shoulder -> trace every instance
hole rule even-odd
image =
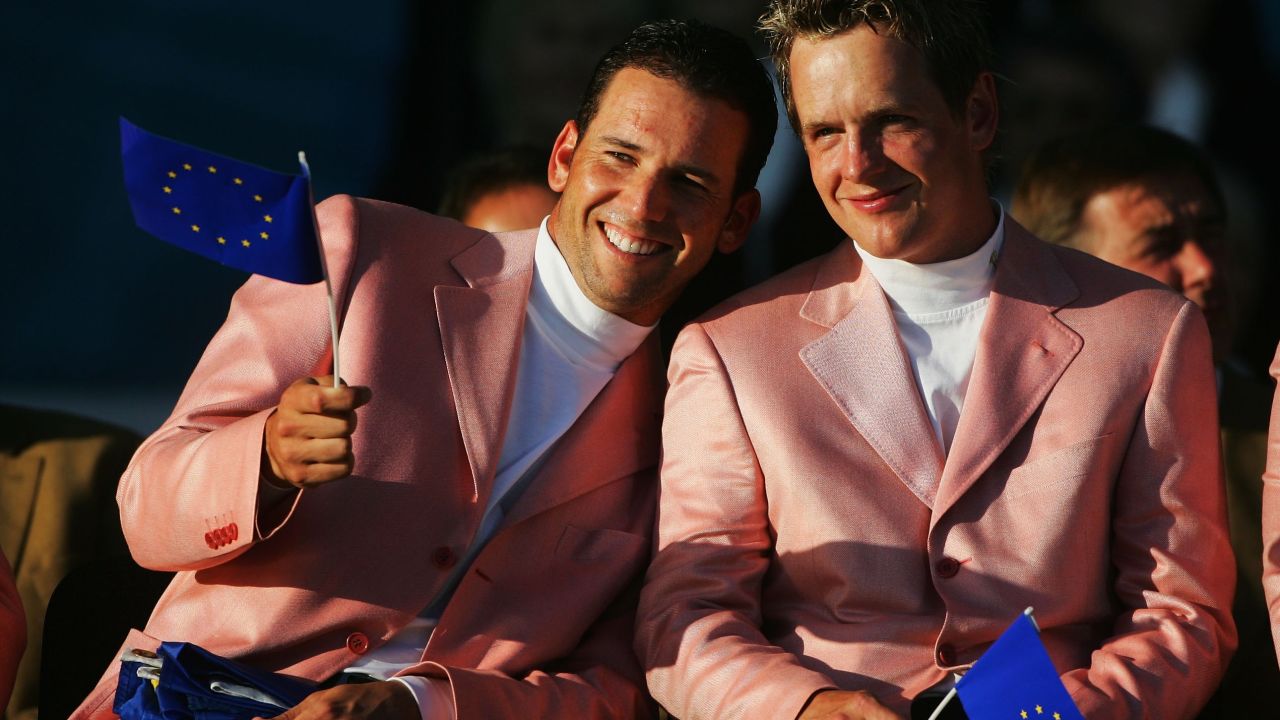
[[[853,280],[852,273],[845,273],[843,268],[856,258],[849,241],[844,240],[829,252],[795,266],[759,284],[742,291],[709,310],[693,322],[707,327],[726,329],[741,325],[755,325],[797,316],[811,292],[820,288],[823,278],[830,278],[834,281],[843,282]]]
[[[1138,325],[1166,325],[1185,311],[1198,314],[1198,309],[1185,297],[1154,279],[1118,266],[1079,250],[1042,241],[1010,219],[1006,233],[1005,254],[1019,254],[1018,271],[1021,286],[1034,286],[1059,307],[1059,316],[1083,316],[1096,317],[1126,328]]]
[[[380,246],[414,244],[421,249],[446,254],[458,252],[489,234],[484,231],[466,226],[455,220],[435,215],[415,208],[388,202],[345,195],[335,195],[317,204],[317,216],[326,251],[331,241],[341,246]]]

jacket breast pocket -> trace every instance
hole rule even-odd
[[[1113,463],[1118,438],[1114,432],[1101,435],[1071,444],[1013,468],[1009,473],[1002,496],[1007,500],[1052,489],[1059,490],[1065,485],[1099,470]]]
[[[604,561],[620,564],[632,562],[648,550],[648,538],[628,532],[608,528],[598,529],[585,529],[572,525],[566,525],[556,545],[555,553],[557,557],[583,563],[592,563]]]

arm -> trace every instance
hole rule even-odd
[[[1280,662],[1280,389],[1278,387],[1272,409],[1268,439],[1267,463],[1263,479],[1262,539],[1263,543],[1263,584],[1270,615],[1273,640],[1277,649],[1277,657]],[[1273,378],[1280,381],[1280,346],[1270,369]]]
[[[158,570],[192,570],[213,566],[234,558],[260,539],[268,538],[284,523],[301,492],[279,500],[273,517],[259,516],[265,426],[285,390],[298,378],[322,373],[331,356],[324,284],[302,286],[254,276],[234,295],[227,320],[206,349],[170,418],[140,446],[116,490],[123,531],[137,563]],[[336,294],[342,298],[354,253],[357,220],[355,205],[348,197],[324,202],[317,208]]]
[[[21,602],[14,583],[12,571],[2,551],[0,551],[0,709],[8,704],[19,662],[26,645],[26,621]]]
[[[682,720],[704,717],[796,717],[817,691],[836,687],[829,678],[801,666],[795,656],[771,644],[761,630],[760,593],[772,546],[762,472],[736,403],[734,391],[717,351],[703,329],[695,324],[684,329],[673,348],[663,429],[664,455],[661,476],[657,553],[646,578],[637,621],[636,650],[647,670],[647,680],[655,699]]]
[[[1127,717],[1177,718],[1193,716],[1216,687],[1237,642],[1231,613],[1235,567],[1226,529],[1224,491],[1218,445],[1216,397],[1208,333],[1199,312],[1188,302],[1174,319],[1153,373],[1145,405],[1134,426],[1115,486],[1112,513],[1112,561],[1115,569],[1114,592],[1119,604],[1112,635],[1092,655],[1090,667],[1067,673],[1062,680],[1084,715],[1092,720]]]

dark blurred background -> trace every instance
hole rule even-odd
[[[4,275],[0,296],[7,317],[0,346],[0,402],[68,410],[148,432],[163,420],[244,276],[151,238],[134,228],[122,186],[116,118],[123,114],[146,129],[274,169],[295,172],[295,151],[308,152],[319,198],[342,191],[435,209],[447,172],[471,153],[523,142],[549,148],[562,123],[572,114],[596,58],[642,19],[667,16],[696,17],[747,35],[764,3],[738,0],[655,1],[479,0],[470,3],[164,2],[65,3],[6,0],[0,8],[0,132],[5,146],[0,181]],[[1280,336],[1277,270],[1273,116],[1267,113],[1280,69],[1280,5],[1263,0],[1213,4],[1207,0],[997,0],[989,7],[1000,60],[1003,113],[993,193],[1006,201],[1021,158],[1037,143],[1057,134],[1113,120],[1149,121],[1177,131],[1207,149],[1225,180],[1236,261],[1233,281],[1243,302],[1237,353],[1256,373],[1263,373]],[[740,257],[719,263],[681,311],[686,317],[723,294],[827,249],[839,238],[810,185],[802,154],[784,126],[761,184],[766,211],[752,244]]]

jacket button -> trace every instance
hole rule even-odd
[[[212,549],[216,549],[218,547],[216,542],[213,536],[212,532],[206,532],[204,536],[205,541],[207,546]]]
[[[938,645],[937,652],[937,661],[940,666],[953,666],[956,662],[956,652],[954,647],[946,643]]]
[[[447,546],[441,546],[434,550],[431,557],[433,564],[440,569],[447,569],[453,567],[456,563],[457,559],[455,554],[451,548]]]
[[[960,568],[960,563],[952,557],[944,557],[936,563],[935,568],[938,575],[942,578],[952,578],[957,574]]]
[[[369,642],[367,637],[364,633],[358,632],[353,632],[346,639],[346,646],[349,651],[357,655],[363,655],[369,650]]]
[[[229,531],[229,535],[230,541],[234,542],[238,537],[238,529],[237,525],[233,521],[228,527]]]

